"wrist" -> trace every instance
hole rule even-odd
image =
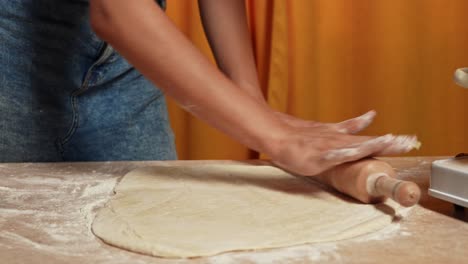
[[[259,151],[266,154],[270,157],[274,157],[278,156],[278,154],[282,152],[282,148],[284,148],[284,143],[289,135],[292,133],[290,127],[274,115],[275,122],[274,126],[265,131],[264,129],[260,136],[259,143],[260,141],[260,147]]]

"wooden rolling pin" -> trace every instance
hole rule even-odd
[[[399,180],[395,178],[396,174],[392,167],[387,163],[383,161],[374,159],[365,159],[359,161],[343,164],[333,168],[315,177],[320,181],[335,188],[341,192],[351,196],[364,203],[374,203],[381,202],[388,197],[391,198],[403,206],[408,207],[416,204],[419,200],[421,192],[417,184],[412,182]]]

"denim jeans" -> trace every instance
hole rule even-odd
[[[91,29],[89,21],[89,8],[87,0],[0,0],[0,162],[96,161],[115,160],[159,160],[176,159],[176,155],[173,135],[168,119],[164,94],[145,78],[110,46],[98,38]]]

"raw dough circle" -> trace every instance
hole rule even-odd
[[[187,257],[208,256],[235,250],[247,250],[282,247],[314,242],[335,241],[354,237],[381,229],[392,222],[394,211],[384,204],[378,205],[365,205],[339,194],[307,178],[293,176],[277,168],[269,166],[237,165],[205,165],[203,166],[147,167],[134,170],[125,176],[115,189],[116,193],[107,205],[99,211],[92,225],[93,232],[107,243],[136,252],[163,257]]]

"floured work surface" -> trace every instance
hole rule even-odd
[[[150,263],[165,264],[224,263],[322,263],[393,263],[465,263],[467,255],[466,250],[468,243],[468,225],[450,216],[454,208],[449,203],[427,196],[427,191],[431,162],[436,158],[393,158],[385,160],[394,166],[400,179],[415,181],[423,190],[420,205],[400,212],[404,217],[381,230],[351,239],[325,243],[315,243],[285,248],[225,253],[214,256],[190,259],[165,259],[135,253],[105,244],[91,232],[90,227],[97,209],[101,208],[112,198],[115,185],[128,172],[137,167],[158,166],[178,166],[216,164],[234,165],[247,164],[245,161],[182,161],[118,162],[74,163],[40,163],[0,164],[0,262],[9,264],[22,263],[74,264],[87,263],[133,263],[137,264]],[[248,164],[258,164],[255,160]]]
[[[372,205],[363,204],[345,196],[337,193],[320,184],[309,181],[303,177],[295,177],[277,168],[268,166],[224,165],[204,165],[206,166],[153,167],[141,168],[128,173],[115,189],[116,194],[106,206],[99,211],[92,227],[95,234],[110,244],[134,251],[156,256],[169,257],[190,257],[209,256],[229,251],[248,250],[283,247],[313,242],[328,242],[351,238],[379,230],[390,224],[395,216],[397,207],[386,204]]]

